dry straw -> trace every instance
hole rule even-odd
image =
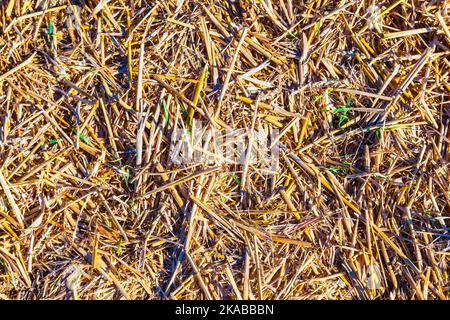
[[[447,0],[313,1],[273,0],[168,0],[74,0],[0,0],[0,297],[8,299],[449,299],[450,136],[450,62],[449,4]],[[250,129],[281,133],[274,142],[281,150],[279,169],[268,173],[250,160],[253,134],[245,152],[245,164],[171,164],[170,155],[177,129],[191,130],[193,119],[225,134],[227,130]]]

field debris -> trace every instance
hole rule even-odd
[[[315,0],[305,1],[283,0],[0,0],[0,299],[363,299],[450,299],[450,217],[450,6],[448,1],[402,0]]]

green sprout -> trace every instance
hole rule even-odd
[[[334,113],[346,113],[346,112],[351,110],[351,108],[341,107],[343,108],[336,108],[333,110],[331,111]]]
[[[235,182],[239,185],[241,185],[241,180],[237,175],[233,175],[232,177]]]
[[[346,107],[347,108],[349,108],[351,104],[352,95],[350,94],[347,100]]]
[[[164,125],[165,127],[168,122],[169,118],[169,113],[167,105],[165,101],[163,101],[164,114],[163,125],[163,127]]]
[[[48,31],[47,33],[49,37],[49,39],[51,46],[52,49],[56,49],[56,34],[54,32],[54,26],[52,21],[50,19],[48,27]]]
[[[89,145],[92,145],[91,141],[85,136],[81,133],[79,133],[79,136],[81,140],[85,143]]]
[[[60,139],[49,139],[48,142],[49,145],[52,145],[60,142],[62,140]]]
[[[315,33],[317,37],[320,37],[320,29],[322,25],[322,21],[321,20],[319,21],[315,24]]]
[[[338,125],[340,127],[341,127],[347,122],[348,118],[346,114],[343,114],[339,116]]]
[[[128,189],[129,185],[128,186],[129,179],[131,174],[129,169],[128,168],[124,171],[120,171],[122,172],[122,176],[127,187]]]
[[[344,108],[337,108],[332,111],[335,113],[341,113],[339,116],[338,122],[338,126],[341,127],[346,123],[348,119],[347,112],[351,110],[350,106],[351,104],[352,95],[349,95],[346,104]]]
[[[189,118],[188,117],[188,113],[187,110],[184,105],[185,104],[180,104],[181,108],[181,111],[185,119]]]
[[[117,255],[121,255],[122,254],[123,244],[123,240],[120,238],[117,244],[117,246],[115,250],[115,252]]]
[[[343,168],[333,167],[327,168],[325,169],[336,174],[343,173],[343,174],[348,175],[349,173],[349,168],[345,167],[347,164],[347,166],[352,164],[348,162],[341,162]]]
[[[375,135],[377,139],[380,139],[381,132],[381,128],[377,128],[375,131]]]
[[[313,104],[314,104],[324,96],[323,92],[322,94],[317,95],[311,102]]]
[[[332,168],[328,168],[327,170],[335,173],[336,174],[338,174],[340,170],[341,169],[337,168],[331,167]]]
[[[434,218],[430,213],[429,211],[424,211],[424,214],[430,218],[433,219]]]
[[[322,96],[324,96],[326,92],[330,92],[334,89],[331,88],[326,89],[323,93],[322,93],[314,97],[315,98],[311,100],[311,104],[314,104],[322,98],[324,97]]]

